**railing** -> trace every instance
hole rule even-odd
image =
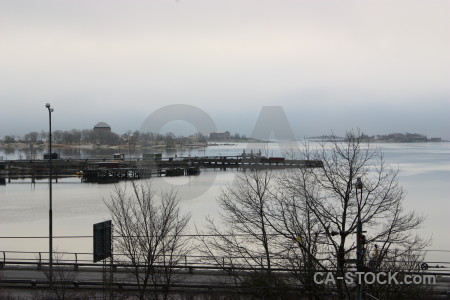
[[[176,269],[185,269],[192,273],[194,269],[201,270],[223,270],[228,271],[232,270],[237,271],[260,270],[265,270],[262,256],[260,264],[250,265],[242,263],[243,257],[236,256],[230,257],[216,257],[200,255],[184,255],[180,256],[175,256],[176,263],[168,267]],[[48,252],[7,251],[0,251],[0,269],[4,268],[8,265],[21,266],[34,266],[39,269],[48,264]],[[92,253],[78,252],[53,252],[55,257],[53,265],[62,266],[71,266],[75,270],[79,270],[80,266],[91,269],[104,266],[103,262],[94,263],[92,260]],[[405,272],[409,274],[425,274],[445,276],[450,276],[450,262],[446,261],[426,261],[427,269],[422,268],[423,263],[417,266],[417,271]],[[271,271],[286,272],[299,271],[288,265],[288,258],[273,257]],[[130,267],[136,267],[126,259],[125,254],[116,254],[112,265],[115,270]],[[326,271],[334,271],[333,264],[327,264],[330,266]],[[317,259],[320,261],[329,262],[329,259]],[[160,267],[164,264],[155,264],[155,267]],[[349,265],[348,270],[355,269]],[[140,265],[137,267],[145,267],[145,265]]]
[[[51,284],[49,280],[23,280],[13,279],[1,280],[0,278],[0,283],[4,286],[19,288],[39,288],[68,289],[70,288],[75,289],[104,290],[111,287],[120,291],[127,290],[136,290],[139,288],[140,284],[134,282],[116,281],[107,284],[105,281],[86,281],[72,280],[52,281]],[[170,283],[170,294],[199,292],[218,293],[236,292],[236,284],[232,283],[225,284],[223,283],[209,283],[205,284],[193,283]],[[264,290],[268,287],[247,287],[239,286],[239,294],[253,294],[258,290]],[[152,292],[156,291],[161,292],[167,292],[167,286],[164,284],[152,284]],[[291,293],[294,292],[303,291],[305,287],[299,287],[292,286],[288,288]],[[271,287],[271,291],[283,291],[286,287]],[[439,291],[432,294],[445,295],[440,291]],[[334,291],[335,289],[329,287],[328,291]]]
[[[53,252],[57,259],[53,259],[53,268],[70,274],[79,274],[79,276],[64,276],[60,278],[55,278],[50,282],[49,277],[44,276],[25,279],[7,279],[0,278],[0,287],[20,289],[66,289],[105,290],[111,288],[121,291],[136,291],[139,287],[138,283],[128,278],[125,272],[127,268],[146,267],[145,265],[133,265],[125,260],[118,260],[122,255],[115,254],[114,262],[92,262],[92,253],[74,252]],[[185,274],[179,278],[190,278],[184,276],[191,276],[196,274],[205,275],[212,278],[216,276],[231,275],[235,272],[252,271],[258,270],[265,271],[262,266],[245,266],[233,262],[238,261],[243,257],[226,257],[214,258],[210,256],[194,255],[176,256],[177,264],[171,266],[154,264],[154,269],[171,267],[176,274]],[[8,273],[8,269],[28,271],[41,268],[45,274],[48,264],[48,252],[0,251],[0,271]],[[233,280],[218,284],[213,280],[209,282],[200,281],[196,283],[192,280],[171,282],[170,287],[170,293],[184,292],[206,292],[221,293],[236,292],[237,287]],[[431,268],[427,270],[421,270],[403,273],[408,274],[435,275],[438,279],[437,284],[429,292],[435,296],[448,296],[448,279],[441,279],[445,276],[450,276],[450,262],[427,261]],[[84,271],[105,272],[106,265],[114,274],[114,281],[94,279],[85,276],[78,272]],[[281,261],[270,269],[278,274],[277,276],[285,276],[294,271],[301,272],[302,270],[290,268],[282,265]],[[238,286],[240,294],[253,293],[259,289],[264,289],[264,287],[248,287]],[[151,287],[158,291],[165,291],[167,287],[163,284],[157,284]],[[294,285],[288,289],[292,292],[300,291],[306,287]],[[442,268],[432,268],[434,264],[446,265]],[[335,272],[334,268],[326,271]],[[334,289],[330,287],[329,292]]]
[[[220,270],[229,269],[229,261],[237,261],[244,257],[222,257],[218,260],[210,256],[194,255],[185,255],[181,256],[176,256],[177,263],[169,267],[179,269],[191,269]],[[39,269],[48,264],[48,252],[7,251],[0,251],[2,259],[0,262],[0,268],[3,268],[7,265],[22,265],[26,266],[35,265]],[[73,266],[76,271],[80,267],[103,267],[103,262],[92,263],[92,253],[53,252],[55,257],[53,265]],[[123,258],[125,254],[114,254],[115,258],[112,265],[117,268],[120,267],[130,267],[135,266]],[[243,270],[254,270],[258,267],[246,267],[238,263],[234,263],[232,269]],[[276,267],[271,269],[275,271],[289,271],[289,268]],[[140,268],[146,265],[139,265]],[[160,266],[156,264],[155,267]]]

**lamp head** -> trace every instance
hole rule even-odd
[[[50,103],[46,103],[45,107],[48,108],[50,108]]]
[[[360,177],[359,177],[354,184],[355,189],[361,189],[363,188],[363,184]]]

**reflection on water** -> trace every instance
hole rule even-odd
[[[195,156],[201,156],[218,155],[218,153],[223,152],[222,155],[236,155],[236,146],[240,145],[240,152],[237,154],[241,154],[243,149],[242,144],[237,144],[235,145],[231,145],[226,148],[222,148],[223,146],[215,146],[192,148],[168,149],[164,148],[148,149],[143,149],[138,147],[129,149],[117,147],[113,148],[97,148],[93,149],[89,148],[53,148],[52,152],[58,153],[59,157],[68,159],[103,158],[112,158],[113,154],[118,153],[124,153],[127,158],[142,158],[142,153],[162,153],[163,157],[184,156],[182,157]],[[23,149],[5,148],[0,148],[0,157],[11,160],[14,159],[42,159],[44,154],[48,152],[48,149],[44,148]],[[222,151],[217,151],[219,147]]]
[[[420,233],[428,237],[433,236],[432,249],[450,249],[450,240],[447,239],[450,222],[448,215],[450,205],[447,199],[450,194],[450,143],[424,143],[422,144],[382,144],[374,145],[382,148],[386,160],[400,169],[400,183],[408,193],[404,205],[408,210],[412,209],[427,216],[425,224]],[[109,215],[103,201],[108,201],[113,190],[113,185],[86,184],[75,178],[70,178],[53,185],[54,236],[92,235],[92,224],[109,219]],[[17,182],[0,187],[0,236],[39,236],[46,237],[48,233],[48,186],[46,181],[38,181],[34,186],[29,182]],[[156,188],[165,189],[176,187],[183,209],[192,213],[192,225],[203,226],[205,216],[217,217],[216,199],[222,187],[233,182],[234,176],[233,171],[226,171],[203,169],[201,175],[190,177],[153,178],[152,183]],[[206,149],[178,150],[170,155],[186,156],[219,155],[240,155],[244,149],[258,151],[271,156],[279,156],[282,152],[277,143],[248,145],[244,144],[213,146]],[[37,251],[48,251],[48,239],[8,239],[0,238],[0,250]],[[56,238],[54,242],[55,248],[60,251],[92,252],[92,240],[88,238]],[[87,150],[60,149],[62,157],[80,155],[80,157],[109,155],[118,152],[117,149]],[[17,151],[3,151],[0,155],[8,158],[19,155]],[[281,145],[281,149],[285,149],[290,145]],[[121,185],[127,184],[121,181]],[[166,151],[164,155],[169,155]]]
[[[109,214],[103,201],[109,201],[114,188],[114,184],[89,184],[81,183],[79,179],[64,179],[57,184],[53,184],[53,217],[54,235],[92,235],[92,224],[109,219]],[[29,182],[16,182],[0,188],[0,236],[48,236],[48,184],[44,180],[33,185]],[[202,170],[201,176],[185,177],[156,177],[150,180],[156,189],[166,190],[176,188],[183,210],[191,212],[193,224],[201,225],[206,215],[215,216],[217,209],[215,199],[221,187],[233,181],[234,173],[230,171],[208,170]],[[54,243],[56,249],[63,251],[74,251],[87,252],[92,251],[91,239],[56,239]],[[12,249],[20,251],[29,251],[29,240],[7,239],[0,239],[0,250],[7,249]],[[41,240],[32,240],[35,251],[45,251],[48,247],[47,239]],[[119,184],[126,185],[126,181]],[[196,198],[191,195],[198,195]]]

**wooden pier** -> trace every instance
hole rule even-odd
[[[214,156],[210,157],[174,157],[168,158],[147,160],[139,159],[124,160],[110,159],[105,158],[101,159],[96,158],[90,159],[52,159],[52,175],[56,183],[61,178],[80,176],[83,182],[92,182],[105,183],[116,182],[122,180],[129,180],[147,178],[154,176],[175,176],[198,175],[201,168],[212,168],[224,170],[231,168],[236,169],[259,168],[318,168],[323,167],[322,161],[310,160],[289,160],[279,157],[272,157],[252,156],[248,157],[236,156]],[[40,179],[44,179],[49,177],[49,159],[41,160],[12,160],[0,162],[0,184],[10,183],[11,180],[28,179],[33,183]]]
[[[159,169],[155,170],[140,168],[136,168],[132,167],[130,168],[107,168],[87,169],[82,172],[82,181],[85,182],[108,183],[113,183],[118,182],[122,180],[129,180],[138,179],[149,178],[153,176],[162,176],[171,177],[176,176],[197,175],[201,173],[198,167],[181,168]]]
[[[230,156],[219,156],[217,157],[205,157],[185,158],[192,164],[207,168],[235,168],[242,169],[259,167],[260,168],[301,168],[308,167],[312,168],[319,167],[323,167],[322,161],[314,160],[287,160],[283,158],[277,157],[270,158],[264,157],[252,157]]]
[[[9,160],[0,162],[0,183],[11,183],[12,180],[30,179],[33,184],[38,180],[49,178],[49,160]],[[75,177],[77,172],[82,168],[88,166],[88,162],[85,160],[68,160],[56,159],[52,161],[52,175],[55,182],[62,178]]]
[[[119,182],[121,180],[139,179],[143,177],[142,176],[138,169],[134,168],[99,168],[95,169],[88,169],[84,170],[81,177],[83,182],[111,183]]]

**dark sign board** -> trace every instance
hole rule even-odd
[[[112,253],[112,224],[111,220],[102,222],[93,225],[93,238],[94,236],[93,243],[94,243],[93,250],[93,261],[95,262],[103,260],[109,257],[111,257]]]
[[[57,159],[59,158],[59,154],[57,153],[51,153],[51,159]],[[45,153],[44,155],[44,159],[50,159],[50,155],[49,153]]]

